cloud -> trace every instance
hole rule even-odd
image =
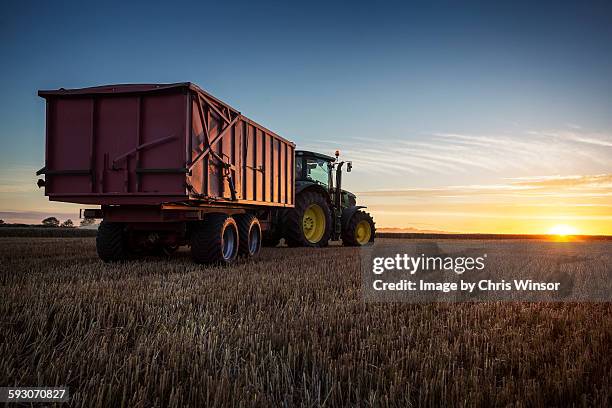
[[[530,177],[512,178],[506,179],[511,181],[513,185],[534,187],[537,188],[560,187],[565,188],[578,188],[607,189],[612,189],[612,174],[599,174],[597,175],[576,175],[562,176],[558,175],[554,176],[542,176]]]
[[[500,184],[454,185],[426,188],[386,189],[357,192],[358,195],[368,197],[435,196],[448,198],[452,197],[471,196],[478,197],[489,195],[516,197],[522,196],[537,197],[612,197],[612,174],[599,174],[595,175],[576,175],[562,176],[558,175],[506,178],[508,183]]]
[[[590,145],[608,147],[612,147],[612,135],[596,132],[590,132],[574,127],[572,131],[564,130],[550,130],[546,131],[536,130],[531,130],[526,133],[534,136],[545,137],[549,137],[567,141]]]
[[[490,212],[458,211],[431,211],[423,209],[414,211],[379,211],[380,214],[411,217],[416,218],[426,213],[428,216],[449,217],[475,218],[480,219],[484,218],[493,219],[531,220],[554,220],[561,221],[584,220],[595,221],[600,220],[607,221],[612,220],[612,215],[556,215],[536,214],[532,215],[522,214],[514,214],[494,212]]]
[[[604,133],[591,132],[575,126],[560,130],[534,130],[506,132],[491,134],[469,134],[453,132],[436,132],[402,135],[376,135],[371,138],[356,137],[351,139],[349,148],[343,150],[343,156],[355,161],[369,172],[389,175],[405,173],[410,174],[424,174],[431,173],[443,175],[464,174],[483,171],[489,173],[502,174],[511,172],[538,173],[557,171],[562,167],[575,172],[596,166],[607,171],[610,167],[610,153],[606,147],[612,147],[612,136]],[[337,143],[322,139],[318,139],[305,144],[306,149],[325,151],[337,147]]]

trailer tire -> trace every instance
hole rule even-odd
[[[260,251],[262,243],[262,233],[259,220],[251,214],[239,214],[233,217],[237,223],[239,238],[239,256],[254,257],[258,255]]]
[[[375,224],[370,214],[362,210],[358,210],[353,215],[346,226],[342,231],[341,235],[343,246],[363,246],[372,244],[374,242],[375,234]]]
[[[108,222],[103,220],[99,226],[96,237],[96,247],[97,253],[100,259],[105,262],[116,262],[126,259],[128,255],[127,241],[126,239],[125,226],[121,223]]]
[[[214,264],[212,263],[227,264],[232,263],[236,258],[238,254],[239,242],[239,236],[236,222],[233,218],[223,214],[209,214],[206,219],[195,227],[191,234],[191,249],[192,259],[199,264]]]
[[[331,213],[328,202],[324,196],[318,193],[310,191],[306,191],[299,194],[296,198],[296,203],[294,208],[290,209],[285,212],[284,222],[286,230],[285,238],[289,247],[298,247],[302,246],[311,247],[324,247],[328,245],[332,230],[332,220]]]

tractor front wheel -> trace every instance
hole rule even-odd
[[[355,212],[342,232],[341,237],[344,246],[361,246],[368,245],[374,242],[375,230],[375,224],[370,214],[360,210]]]

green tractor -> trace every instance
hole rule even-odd
[[[375,235],[375,224],[370,214],[362,210],[366,206],[356,206],[356,195],[342,189],[342,168],[346,163],[346,171],[351,172],[352,162],[339,161],[339,151],[335,153],[335,158],[324,154],[307,151],[295,151],[295,208],[281,211],[274,217],[270,231],[263,238],[263,246],[276,246],[283,237],[289,247],[305,246],[310,247],[326,247],[330,240],[335,241],[341,239],[344,246],[361,246],[373,243]]]

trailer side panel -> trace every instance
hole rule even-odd
[[[41,172],[46,175],[46,193],[51,200],[102,205],[152,205],[175,202],[187,202],[197,206],[211,203],[246,206],[293,206],[293,144],[245,117],[236,110],[190,83],[164,85],[114,85],[73,90],[39,91],[47,102],[47,144],[45,169]]]

